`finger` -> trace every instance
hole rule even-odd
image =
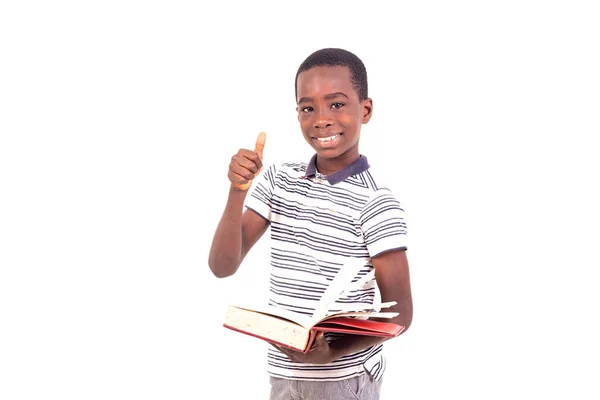
[[[252,180],[256,176],[257,172],[255,172],[239,164],[233,163],[232,162],[230,166],[229,164],[229,170],[247,179]],[[253,167],[254,170],[257,167]]]
[[[260,160],[257,159],[254,152],[251,152],[250,154],[244,153],[240,156],[234,156],[232,159],[231,167],[240,166],[250,171],[255,174],[260,170]]]
[[[229,181],[237,185],[245,185],[249,183],[250,179],[247,178],[236,173],[232,171],[229,171],[228,175]]]
[[[295,357],[297,353],[291,350],[286,348],[283,346],[278,346],[279,350],[287,356],[290,360],[294,361],[298,361],[299,360]]]
[[[252,180],[255,178],[256,174],[249,170],[239,165],[233,165],[229,168],[231,172],[240,176],[248,180]]]
[[[275,349],[280,350],[280,346],[277,345],[273,343],[268,343],[275,348]]]
[[[262,167],[262,162],[257,152],[251,150],[241,149],[232,158],[232,163],[240,164],[252,171],[256,173],[260,171]]]
[[[289,357],[291,358],[298,353],[295,351],[285,346],[280,345],[276,345],[278,349]]]
[[[319,341],[324,340],[324,334],[322,331],[318,331],[315,337],[315,339],[312,344],[310,350],[312,350],[317,346]]]
[[[263,150],[265,145],[266,139],[266,132],[262,132],[258,135],[255,146],[255,151],[259,156],[262,161],[263,158]]]

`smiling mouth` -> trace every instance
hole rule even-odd
[[[336,139],[337,138],[342,134],[340,133],[327,137],[321,138],[313,138],[322,143],[326,143],[331,142],[331,141]]]

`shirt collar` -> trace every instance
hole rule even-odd
[[[361,173],[367,170],[370,166],[366,156],[360,155],[358,159],[351,164],[327,176],[327,180],[332,186],[345,180],[351,176]],[[306,178],[316,176],[316,166],[317,154],[314,154],[308,164],[305,176]]]

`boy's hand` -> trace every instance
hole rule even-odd
[[[323,332],[319,332],[316,337],[310,350],[305,354],[283,346],[276,346],[280,350],[287,355],[290,360],[303,363],[322,364],[330,363],[335,361],[336,357],[333,350],[330,348],[329,344],[324,335]]]
[[[246,149],[240,149],[237,154],[232,157],[229,168],[228,177],[233,187],[238,190],[245,191],[249,189],[253,180],[262,168],[263,151],[266,139],[266,134],[262,131],[257,138],[254,151]]]

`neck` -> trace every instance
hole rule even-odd
[[[349,155],[341,155],[340,157],[333,159],[327,159],[317,155],[316,168],[318,172],[324,175],[329,175],[340,170],[353,163],[360,158],[360,153]]]

